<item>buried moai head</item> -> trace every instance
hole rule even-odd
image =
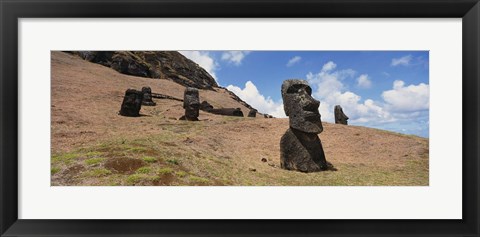
[[[199,99],[199,93],[198,89],[190,87],[185,88],[184,96],[183,107],[185,110],[185,119],[187,120],[191,120],[195,121],[198,120],[200,104]]]
[[[257,110],[255,109],[251,109],[248,114],[248,117],[256,117]]]
[[[281,90],[284,106],[284,110],[289,119],[290,127],[307,133],[313,133],[317,134],[323,132],[323,127],[321,121],[321,117],[318,110],[320,102],[311,96],[312,89],[305,80],[292,79],[283,81]]]
[[[143,95],[143,99],[142,104],[148,106],[155,106],[156,104],[152,99],[152,92],[150,87],[143,87],[142,90]]]
[[[127,89],[129,90],[126,90],[124,98],[121,106],[120,115],[134,117],[139,116],[139,112],[141,108],[143,97],[143,92],[132,89]]]
[[[344,113],[342,107],[340,105],[336,105],[334,108],[335,123],[338,124],[342,124],[346,125],[348,124],[347,120],[350,119]]]

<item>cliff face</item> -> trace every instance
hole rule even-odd
[[[171,80],[185,86],[203,89],[211,89],[218,86],[214,78],[201,67],[197,64],[176,51],[70,51],[71,54],[77,55],[86,60],[91,62],[98,63],[111,68],[121,73],[136,76],[152,78],[166,79]]]

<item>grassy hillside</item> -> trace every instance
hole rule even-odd
[[[59,52],[52,52],[52,185],[323,185],[428,185],[428,139],[394,133],[370,128],[324,123],[324,132],[320,134],[327,159],[339,170],[314,173],[303,173],[279,169],[279,139],[288,127],[288,119],[276,119],[227,117],[201,112],[198,123],[177,120],[184,112],[181,101],[153,99],[158,103],[155,107],[142,106],[141,117],[133,118],[117,115],[126,89],[150,86],[153,92],[182,98],[184,87],[172,81],[137,77],[121,74],[109,68],[83,60],[75,56]],[[200,90],[200,101],[206,100],[216,107],[239,107],[247,115],[248,109],[232,98],[224,89],[216,88],[212,90]]]

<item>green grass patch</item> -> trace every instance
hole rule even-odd
[[[88,165],[95,165],[100,163],[105,159],[103,158],[93,158],[85,160],[85,163]]]
[[[155,182],[160,180],[160,177],[156,176],[151,176],[144,174],[132,174],[134,175],[129,175],[126,180],[129,185],[133,185],[138,184],[142,182]]]
[[[157,170],[157,174],[161,175],[172,174],[174,172],[173,169],[166,167],[165,168],[161,168]]]
[[[98,157],[102,155],[104,153],[96,151],[95,151],[92,151],[88,152],[84,155],[90,158],[93,157]]]
[[[154,157],[148,156],[144,156],[142,159],[146,162],[149,163],[154,163],[158,160]]]
[[[178,171],[174,173],[179,177],[183,177],[187,176],[187,173],[184,171]]]
[[[57,167],[52,167],[51,170],[51,175],[53,175],[59,172],[61,169]]]
[[[147,174],[151,172],[151,168],[147,167],[143,167],[139,168],[136,172],[138,174]]]
[[[67,164],[67,165],[72,163],[73,161],[74,160],[80,157],[81,155],[77,153],[65,153],[63,154],[53,155],[51,159],[52,163],[62,163]]]
[[[88,177],[101,177],[106,176],[111,174],[111,171],[103,168],[98,168],[100,169],[95,169],[89,170],[83,173],[83,176]]]
[[[167,159],[167,162],[175,165],[179,165],[179,161],[176,159]]]
[[[200,183],[208,183],[209,181],[209,179],[204,178],[196,176],[190,176],[189,179],[190,181]]]

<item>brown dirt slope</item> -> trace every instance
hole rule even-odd
[[[125,75],[104,66],[88,62],[72,55],[60,52],[52,52],[51,65],[52,72],[51,117],[52,185],[270,185],[363,185],[428,185],[428,139],[394,133],[370,128],[324,123],[324,132],[320,134],[327,158],[338,170],[309,174],[279,169],[279,139],[288,127],[288,119],[276,119],[227,117],[200,112],[199,123],[177,120],[184,112],[181,101],[154,99],[158,105],[153,107],[142,106],[141,117],[135,118],[125,117],[117,115],[126,89],[150,86],[153,92],[183,98],[184,86],[168,80],[143,78]],[[237,101],[224,89],[216,88],[212,90],[200,90],[200,101],[206,100],[216,107],[239,107],[247,115],[249,110]],[[262,157],[268,161],[262,163]]]

